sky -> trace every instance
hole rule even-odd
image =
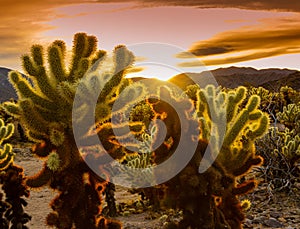
[[[243,0],[191,0],[187,1],[171,0],[138,0],[134,1],[118,0],[113,1],[97,0],[26,0],[0,0],[1,7],[0,40],[0,66],[22,71],[20,56],[29,52],[31,45],[35,43],[47,45],[56,39],[63,39],[71,49],[73,35],[77,32],[84,32],[98,36],[99,48],[110,51],[117,45],[124,44],[138,56],[136,65],[145,67],[145,71],[136,74],[144,76],[166,79],[181,72],[200,72],[221,67],[238,66],[254,67],[258,69],[265,68],[281,68],[300,69],[300,5],[298,1],[264,0],[247,1]]]

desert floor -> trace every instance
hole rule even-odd
[[[250,210],[246,214],[246,219],[244,224],[244,228],[283,228],[285,229],[300,228],[300,184],[298,184],[298,190],[291,194],[280,193],[275,194],[269,191],[268,184],[262,182],[252,193],[248,194],[247,198],[252,202]],[[123,210],[116,219],[121,221],[124,229],[147,229],[162,228],[164,224],[169,221],[175,221],[180,218],[180,214],[175,211],[168,211],[154,212],[150,210],[139,210],[136,204],[140,199],[139,195],[130,193],[127,189],[118,186],[115,193],[118,204],[123,206]],[[56,194],[55,192],[46,187],[36,190],[31,190],[29,199],[27,199],[28,203],[25,211],[32,216],[32,220],[26,225],[31,229],[45,229],[50,228],[45,225],[45,219],[47,215],[51,210],[49,204]],[[16,154],[15,163],[23,167],[25,171],[25,175],[30,176],[36,174],[42,167],[42,161],[32,156],[29,147],[21,146],[23,147],[13,149]]]

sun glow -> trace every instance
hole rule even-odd
[[[144,43],[139,43],[127,46],[129,50],[131,50],[137,58],[135,65],[128,75],[129,78],[136,77],[151,78],[155,78],[166,81],[174,76],[182,73],[191,72],[200,72],[208,69],[201,63],[199,59],[195,57],[193,60],[199,62],[198,66],[192,68],[182,67],[178,64],[182,61],[176,57],[177,54],[184,51],[184,49],[177,46],[164,43],[146,42]]]

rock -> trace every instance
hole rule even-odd
[[[270,218],[264,222],[265,225],[273,228],[282,228],[283,226],[283,224],[279,222],[279,221],[274,218],[270,217],[272,218]]]
[[[247,218],[244,223],[245,228],[252,228],[252,220],[251,220]]]
[[[300,183],[298,182],[293,185],[296,187],[299,191],[300,189]],[[299,167],[300,167],[300,166],[299,165]]]
[[[295,216],[293,215],[287,215],[285,218],[290,220],[294,220],[295,218]]]
[[[255,212],[262,213],[264,210],[260,208],[259,208],[255,210],[257,211]]]
[[[289,226],[284,229],[296,229],[293,227]]]
[[[287,222],[286,221],[286,219],[282,217],[279,217],[278,220],[279,221],[283,223]]]
[[[124,229],[141,229],[141,228],[136,226],[130,225],[126,226],[125,225]]]
[[[247,215],[247,219],[253,220],[254,218],[254,216],[252,215]]]
[[[267,218],[266,216],[257,216],[259,217],[255,217],[252,221],[253,224],[263,224],[265,220],[266,222]]]
[[[297,215],[299,215],[300,214],[300,210],[299,209],[295,209],[289,212],[292,214]]]
[[[278,218],[282,216],[282,213],[276,212],[270,212],[270,216],[274,218]]]

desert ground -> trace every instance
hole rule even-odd
[[[295,185],[298,189],[291,193],[273,193],[267,183],[261,182],[256,189],[245,197],[251,201],[251,207],[246,213],[246,219],[244,223],[244,228],[276,228],[293,229],[300,228],[300,184]],[[175,221],[180,219],[180,212],[173,210],[163,210],[159,212],[155,212],[151,211],[151,207],[146,211],[144,206],[142,209],[138,203],[142,201],[138,194],[133,194],[123,187],[116,187],[116,194],[117,205],[122,207],[119,213],[119,216],[115,218],[121,222],[124,229],[148,229],[163,228],[163,225],[170,221]],[[49,204],[56,194],[55,192],[46,187],[39,189],[34,189],[30,191],[30,197],[28,200],[28,205],[25,210],[32,216],[32,220],[26,225],[31,229],[43,229],[52,228],[45,225],[45,219],[47,215],[51,210]],[[40,159],[33,157],[27,144],[19,148],[14,147],[14,152],[16,153],[15,164],[22,166],[26,176],[31,176],[38,172],[41,168],[43,163]]]

